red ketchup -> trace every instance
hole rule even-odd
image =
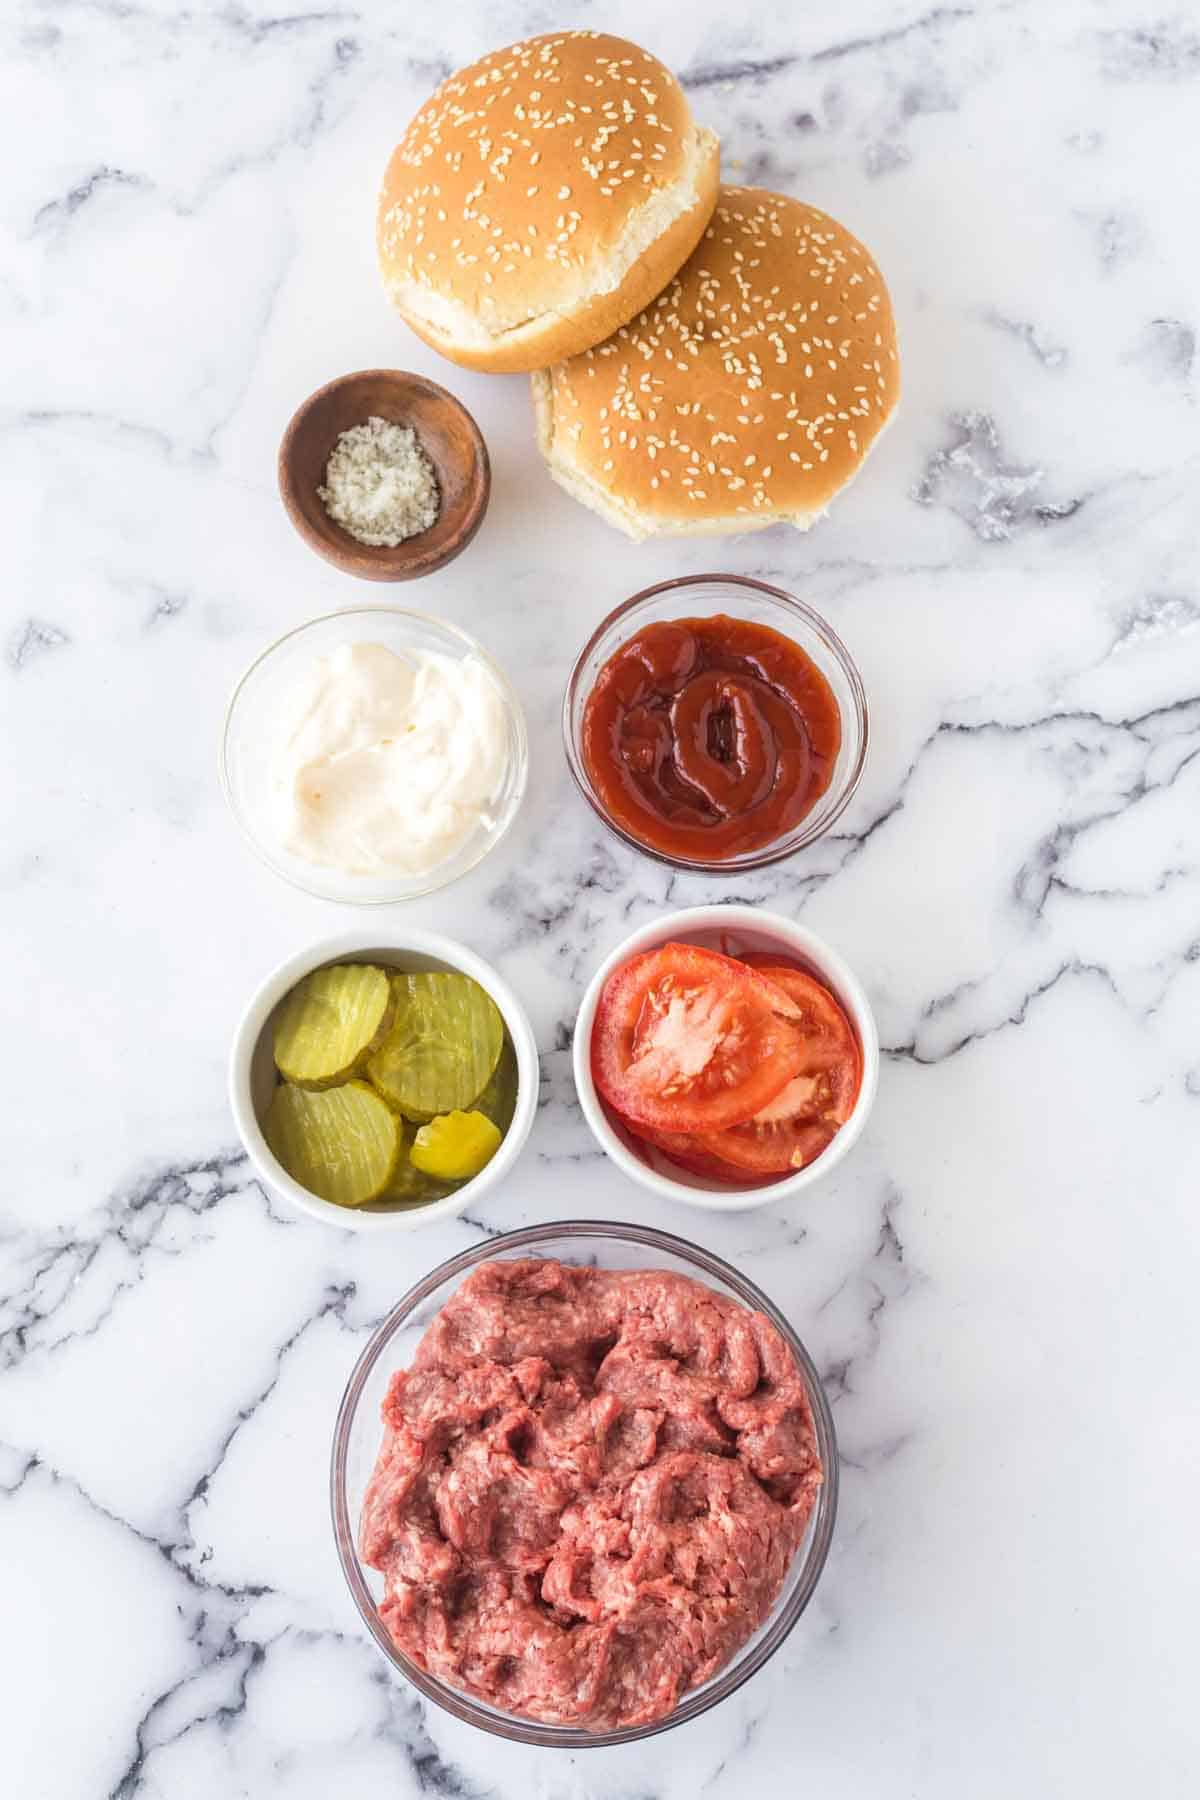
[[[601,668],[584,708],[581,751],[592,789],[611,822],[651,850],[681,861],[720,861],[763,848],[794,829],[828,786],[841,742],[841,716],[829,683],[799,645],[767,626],[721,615],[651,624],[629,639]]]

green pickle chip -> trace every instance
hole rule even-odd
[[[444,1197],[480,1171],[493,1156],[514,1116],[517,1093],[517,1061],[497,1006],[481,986],[465,975],[449,972],[401,973],[367,964],[346,963],[316,970],[293,989],[279,1009],[274,1028],[275,1062],[284,1081],[273,1096],[263,1127],[268,1143],[282,1166],[315,1196],[347,1207],[416,1207]]]
[[[318,1197],[341,1206],[361,1207],[383,1196],[394,1179],[402,1152],[402,1125],[394,1113],[366,1082],[352,1081],[341,1086],[314,1091],[284,1083],[275,1090],[264,1123],[264,1134],[274,1155],[293,1178]]]
[[[396,1168],[391,1181],[377,1204],[384,1206],[417,1207],[445,1197],[454,1191],[454,1183],[437,1180],[418,1169],[412,1161],[410,1153],[416,1127],[409,1121],[397,1116],[397,1122],[401,1129],[401,1149]]]
[[[416,1168],[432,1176],[454,1181],[470,1180],[485,1167],[500,1146],[503,1134],[494,1123],[480,1112],[455,1110],[446,1115],[438,1116],[417,1130],[411,1153],[411,1161]]]
[[[279,1012],[274,1027],[274,1054],[277,1067],[286,1080],[311,1090],[339,1085],[361,1070],[370,1052],[386,1034],[392,1016],[392,990],[385,970],[368,964],[342,964],[315,970],[290,991]]]
[[[482,1113],[505,1134],[514,1118],[518,1089],[518,1074],[515,1050],[509,1038],[505,1035],[500,1057],[489,1081],[474,1103],[474,1110]]]
[[[390,1028],[367,1061],[367,1075],[379,1092],[406,1117],[418,1122],[474,1105],[496,1070],[505,1036],[502,1015],[488,994],[473,979],[458,973],[429,972],[392,975],[392,987],[395,1010]]]

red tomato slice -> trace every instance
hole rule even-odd
[[[812,1163],[829,1146],[835,1131],[820,1123],[794,1120],[762,1125],[752,1122],[718,1133],[704,1135],[700,1140],[707,1153],[737,1168],[752,1178],[795,1173]]]
[[[701,1134],[702,1149],[744,1169],[762,1174],[792,1172],[811,1163],[826,1148],[841,1125],[850,1117],[861,1086],[862,1066],[860,1046],[847,1016],[831,992],[804,970],[762,958],[755,959],[758,970],[781,987],[798,1006],[806,1039],[802,1067],[787,1085],[749,1121],[723,1131]]]
[[[631,1120],[622,1118],[621,1122],[632,1136],[641,1143],[655,1147],[672,1162],[692,1173],[712,1179],[736,1183],[756,1181],[757,1176],[726,1162],[702,1148],[700,1139],[696,1135],[659,1130],[652,1127],[638,1126]]]
[[[727,1162],[722,1158],[697,1150],[686,1154],[664,1150],[662,1154],[670,1161],[689,1173],[731,1185],[757,1185],[765,1179],[761,1173],[740,1168]]]
[[[639,1128],[649,1126],[673,1132],[713,1132],[752,1118],[801,1070],[805,1041],[799,1028],[801,1009],[780,986],[738,960],[698,946],[671,943],[631,959],[609,977],[599,1001],[592,1037],[592,1072],[597,1088],[611,1106]]]

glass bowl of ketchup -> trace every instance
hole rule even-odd
[[[672,866],[712,873],[743,873],[787,858],[825,834],[846,808],[861,780],[868,744],[868,712],[861,677],[845,646],[827,622],[803,601],[767,583],[738,575],[706,574],[663,581],[634,595],[606,617],[584,647],[573,669],[564,699],[563,725],[567,762],[582,793],[608,827],[634,847]]]

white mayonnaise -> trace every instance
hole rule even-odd
[[[396,872],[415,877],[427,874],[453,854],[481,821],[487,825],[507,767],[507,730],[504,701],[488,669],[472,659],[458,660],[438,652],[394,652],[380,644],[352,642],[317,660],[297,689],[273,757],[272,790],[278,809],[277,829],[286,848],[305,861],[350,875]]]

